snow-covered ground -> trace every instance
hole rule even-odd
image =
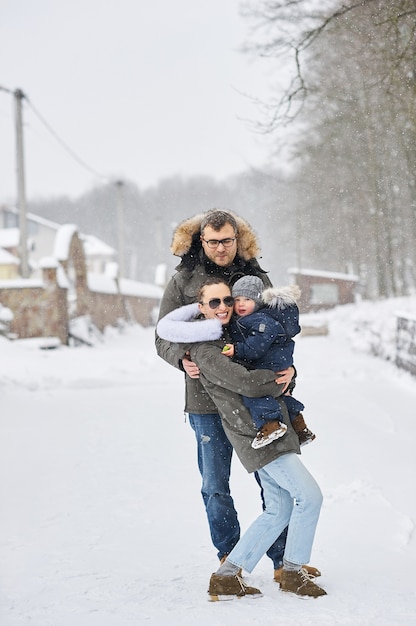
[[[183,415],[183,376],[155,356],[152,328],[128,327],[122,333],[111,329],[97,346],[41,350],[27,342],[9,342],[0,337],[0,625],[5,626],[125,626],[136,625],[261,626],[289,623],[318,626],[408,626],[416,623],[416,596],[414,587],[416,498],[415,494],[416,379],[387,360],[372,355],[375,337],[383,336],[383,356],[392,355],[395,310],[416,311],[416,298],[351,305],[318,315],[329,323],[329,335],[297,338],[296,359],[299,375],[296,395],[306,404],[305,417],[318,438],[303,450],[302,459],[323,487],[324,503],[311,562],[323,570],[321,581],[329,596],[305,600],[281,592],[272,579],[272,564],[265,556],[247,580],[263,590],[263,599],[207,603],[208,579],[217,566],[200,495],[193,434]],[[243,529],[260,513],[260,500],[255,480],[234,460],[232,488]]]

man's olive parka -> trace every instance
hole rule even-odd
[[[266,273],[259,265],[256,258],[260,253],[256,235],[248,223],[240,217],[230,212],[236,221],[238,228],[237,253],[233,263],[230,267],[220,267],[210,261],[204,253],[200,239],[200,226],[205,214],[201,213],[182,222],[174,231],[171,247],[172,254],[181,258],[181,263],[177,266],[176,271],[166,287],[160,306],[159,319],[181,306],[196,302],[199,289],[209,276],[218,276],[231,285],[244,275],[255,275],[260,277],[266,287],[271,287],[271,282]],[[185,412],[201,414],[215,414],[219,411],[199,380],[185,376]],[[183,371],[182,360],[185,355],[183,347],[162,339],[156,335],[156,349],[159,356],[171,365]]]

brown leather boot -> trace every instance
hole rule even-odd
[[[310,578],[315,578],[321,576],[321,574],[320,570],[315,567],[308,565],[303,565],[303,569],[305,569],[307,573]],[[280,584],[283,567],[283,566],[279,568],[274,570],[274,581]]]
[[[213,573],[210,580],[208,592],[210,601],[215,601],[232,600],[237,598],[241,598],[245,596],[250,596],[251,598],[262,597],[262,594],[260,590],[245,584],[239,575],[231,576],[221,576]]]
[[[285,435],[287,430],[287,426],[277,420],[270,420],[259,430],[255,438],[252,442],[252,448],[257,449],[263,447],[269,444],[273,441]]]
[[[290,592],[302,596],[317,597],[327,595],[326,591],[320,587],[308,576],[307,572],[303,567],[298,571],[282,570],[280,586],[281,591]]]
[[[316,437],[316,435],[310,431],[310,430],[306,425],[302,413],[298,413],[292,421],[291,423],[293,428],[298,436],[299,442],[301,446],[305,445],[313,441]]]

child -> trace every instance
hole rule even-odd
[[[265,290],[261,279],[255,276],[244,276],[235,283],[232,289],[234,300],[234,310],[236,317],[231,321],[230,332],[232,343],[225,346],[223,353],[249,368],[258,368],[271,369],[276,372],[293,365],[294,340],[291,338],[300,332],[299,315],[296,299],[300,294],[298,287],[294,285],[282,288],[269,288]],[[258,432],[252,443],[253,448],[261,448],[285,434],[287,427],[281,421],[283,417],[280,403],[270,395],[260,398],[250,398],[243,396],[245,406],[249,409]],[[304,445],[314,440],[315,436],[306,426],[301,412],[305,406],[291,396],[291,392],[295,385],[293,380],[286,392],[282,397],[286,404],[292,425],[299,438],[300,445]]]

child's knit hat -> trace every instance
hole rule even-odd
[[[260,306],[263,304],[262,297],[262,293],[264,289],[264,285],[262,281],[259,277],[255,276],[248,275],[243,277],[236,281],[232,288],[232,296],[234,297],[243,296],[251,299],[255,301],[258,306]]]

